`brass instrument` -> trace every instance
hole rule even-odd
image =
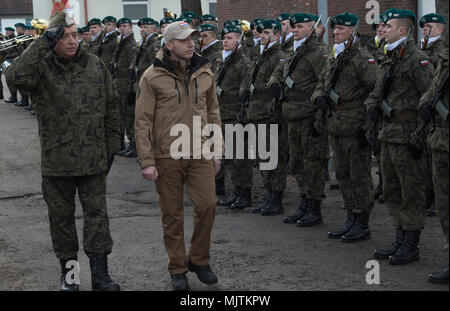
[[[33,19],[31,22],[32,26],[36,29],[36,36],[32,37],[28,35],[22,35],[12,39],[6,41],[0,42],[0,52],[2,52],[6,50],[14,48],[23,43],[28,41],[35,40],[40,37],[42,36],[42,35],[48,27],[48,23],[45,19]]]
[[[177,18],[177,14],[176,14],[173,12],[169,10],[165,9],[164,10],[164,17],[169,17],[175,20]]]
[[[251,28],[250,22],[246,20],[241,20],[241,25],[242,31],[249,31]]]
[[[31,20],[31,24],[36,30],[36,34],[38,37],[42,36],[42,35],[48,27],[48,21],[43,19],[38,18]]]

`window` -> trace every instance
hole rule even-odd
[[[137,22],[140,19],[144,17],[150,16],[149,7],[149,1],[147,0],[121,0],[123,1],[124,13],[124,17],[130,18],[133,22]]]
[[[209,13],[217,17],[218,14],[217,9],[217,0],[209,0]]]

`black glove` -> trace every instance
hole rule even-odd
[[[426,123],[430,122],[432,118],[433,112],[431,106],[432,108],[432,103],[430,102],[426,102],[422,104],[419,107],[418,111],[420,116],[424,121]]]
[[[115,155],[112,153],[108,152],[107,159],[107,176],[112,166],[114,159]]]
[[[366,131],[364,131],[361,127],[358,131],[357,136],[359,148],[363,150],[364,149],[366,149],[369,145],[369,143],[366,137]]]
[[[281,91],[282,91],[279,83],[273,83],[270,87],[272,94],[272,95],[277,101],[279,100],[281,95]]]
[[[368,116],[369,120],[373,122],[377,122],[380,114],[380,111],[378,107],[379,106],[373,105],[368,108]]]
[[[241,101],[244,102],[250,97],[250,90],[247,89],[243,91],[240,96]]]
[[[136,72],[135,67],[130,67],[128,70],[129,75],[129,79],[132,84],[134,84],[136,81]]]
[[[52,50],[54,48],[64,33],[65,31],[64,27],[60,24],[56,27],[54,27],[50,29],[46,30],[42,36],[42,40],[46,42]]]
[[[320,96],[315,99],[315,103],[318,109],[322,111],[324,111],[328,109],[329,105],[328,106],[328,101],[327,97],[323,96]]]
[[[318,120],[313,120],[311,123],[311,135],[315,138],[321,136],[323,132],[323,124]]]

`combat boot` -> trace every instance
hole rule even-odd
[[[428,277],[428,281],[432,283],[447,284],[449,283],[449,267],[448,267],[443,270],[439,272],[429,274]]]
[[[129,151],[123,155],[127,158],[136,158],[137,156],[137,154],[136,145],[134,141],[130,141],[129,147]]]
[[[335,239],[339,239],[344,235],[349,232],[352,227],[355,223],[355,216],[357,216],[353,213],[352,209],[347,209],[347,218],[344,224],[336,231],[334,231],[328,232],[328,238]]]
[[[92,290],[105,291],[120,291],[120,286],[112,280],[108,273],[108,269],[107,256],[104,254],[97,255],[91,256],[89,258],[91,273],[92,286]]]
[[[5,103],[15,103],[13,104],[17,103],[17,93],[13,94],[11,94],[11,97],[5,100]]]
[[[379,199],[382,194],[383,194],[382,185],[379,184],[376,188],[374,192],[374,198],[375,200]]]
[[[0,89],[0,100],[3,100],[4,98],[3,91],[4,90]]]
[[[236,186],[235,189],[231,195],[225,199],[221,200],[219,200],[219,206],[230,206],[237,201],[238,198],[240,193],[241,188],[238,186]]]
[[[240,191],[240,193],[238,199],[231,205],[231,209],[243,209],[252,205],[251,194],[251,187],[246,187],[248,188],[242,188]]]
[[[215,284],[218,282],[217,276],[215,274],[211,269],[209,265],[197,265],[193,264],[189,259],[188,262],[188,267],[191,272],[194,272],[202,283],[210,285]]]
[[[389,264],[394,265],[400,265],[409,263],[420,259],[419,254],[418,244],[420,239],[420,235],[421,231],[419,230],[413,230],[411,231],[405,231],[405,237],[404,242],[397,252],[389,257]]]
[[[266,207],[261,210],[261,215],[266,216],[270,216],[284,213],[284,210],[282,206],[282,202],[283,192],[273,192],[272,198],[268,205]]]
[[[183,273],[179,274],[175,274],[171,275],[171,280],[172,290],[175,291],[188,291],[189,289],[189,285],[188,280],[186,276],[186,273]]]
[[[360,241],[362,241],[370,238],[369,219],[369,213],[367,212],[361,212],[363,213],[355,214],[355,222],[354,224],[348,232],[341,237],[341,241],[345,243],[350,243]]]
[[[402,245],[404,241],[405,235],[405,231],[400,227],[396,229],[396,239],[387,249],[379,250],[375,250],[374,254],[374,258],[383,260],[387,259],[392,255],[396,253]]]
[[[323,223],[321,213],[321,201],[319,200],[311,199],[307,199],[307,211],[306,215],[299,220],[297,221],[296,226],[299,227],[315,226]]]
[[[252,209],[251,212],[255,214],[260,214],[262,209],[263,209],[269,205],[272,199],[273,193],[272,191],[268,190],[267,189],[267,194],[263,202],[258,206]]]
[[[15,104],[17,107],[25,107],[29,106],[28,96],[22,96],[21,101],[19,103]]]
[[[427,191],[425,196],[426,208],[426,214],[428,217],[432,217],[437,216],[437,213],[435,205],[435,197],[434,192],[432,189],[431,191]]]
[[[217,196],[225,195],[225,177],[218,179],[215,180],[215,191]]]
[[[72,260],[77,261],[77,257],[70,259],[66,260],[61,258],[59,259],[61,267],[61,273],[60,277],[61,287],[61,291],[79,291],[79,284],[76,284],[69,274],[68,273],[74,268],[72,267],[66,268],[67,261],[68,262]],[[68,281],[69,278],[69,283]]]
[[[300,205],[293,215],[284,217],[283,219],[283,223],[292,224],[296,223],[299,220],[306,215],[307,211],[307,200],[306,195],[301,195],[300,200]]]

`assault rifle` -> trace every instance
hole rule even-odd
[[[269,116],[272,117],[274,114],[277,104],[287,99],[284,93],[284,87],[287,87],[291,89],[294,87],[294,82],[290,76],[294,70],[297,64],[304,52],[309,42],[315,35],[315,31],[320,23],[321,15],[316,23],[312,26],[306,38],[306,40],[295,52],[293,56],[290,60],[288,64],[288,68],[283,77],[280,83],[281,93],[279,98],[273,98],[273,99],[269,107],[267,108]]]
[[[431,25],[428,33],[425,37],[424,40],[424,41],[422,45],[421,50],[426,50],[427,46],[428,48],[429,39],[431,34],[432,28],[432,27]]]

